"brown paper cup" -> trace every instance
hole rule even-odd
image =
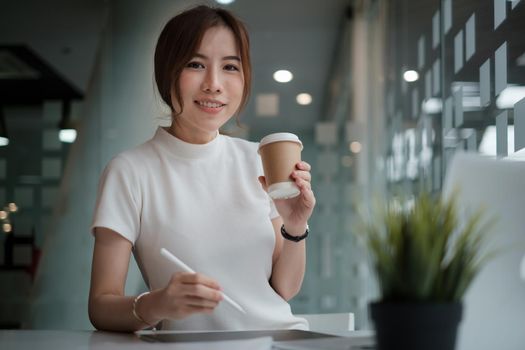
[[[283,199],[292,198],[300,194],[300,191],[293,180],[289,177],[295,169],[295,165],[301,161],[301,153],[303,146],[300,140],[296,135],[289,133],[275,133],[264,137],[260,142],[258,151],[261,156],[264,173],[268,187],[268,192],[272,199]]]

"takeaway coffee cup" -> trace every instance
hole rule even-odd
[[[303,148],[302,143],[294,133],[276,133],[265,136],[260,142],[258,151],[262,159],[263,169],[268,187],[268,193],[272,199],[283,199],[292,198],[300,194],[300,191],[290,176],[295,169],[295,165],[301,161],[301,152]]]

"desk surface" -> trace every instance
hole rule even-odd
[[[39,349],[46,350],[69,349],[106,349],[110,350],[121,349],[160,349],[183,350],[199,350],[203,349],[216,350],[238,348],[230,344],[226,347],[220,345],[221,342],[215,343],[204,343],[200,342],[186,343],[149,343],[139,339],[137,335],[126,333],[118,333],[95,331],[71,331],[49,330],[0,330],[0,349],[29,350],[34,350]],[[271,338],[257,338],[249,340],[239,340],[239,349],[246,349],[247,344],[253,349],[267,349],[271,348]],[[369,331],[349,331],[344,333],[338,332],[338,335],[351,338],[358,337],[362,338],[371,336]]]

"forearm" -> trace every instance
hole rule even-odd
[[[106,294],[91,298],[89,304],[89,318],[94,327],[99,330],[126,332],[131,332],[149,327],[149,325],[138,320],[132,313],[133,307],[133,303],[135,296],[126,296]],[[144,318],[141,313],[142,309],[138,303],[136,312]],[[144,297],[140,301],[142,304]]]
[[[289,300],[295,296],[300,290],[304,278],[306,261],[306,247],[305,240],[299,242],[295,242],[287,240],[283,240],[282,249],[278,258],[273,265],[272,275],[270,281],[272,286],[285,300]],[[287,230],[290,234],[299,235],[305,232],[298,229],[298,233],[293,233]]]

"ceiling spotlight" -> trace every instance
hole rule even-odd
[[[227,5],[232,3],[236,0],[214,0],[218,3],[223,5]]]
[[[296,96],[296,100],[298,104],[303,105],[307,105],[311,104],[312,100],[312,96],[310,94],[306,93],[301,93]]]
[[[362,147],[361,143],[357,141],[352,141],[354,142],[351,142],[349,147],[351,152],[356,154],[361,152],[362,148]]]
[[[413,82],[418,80],[419,79],[419,75],[417,71],[413,70],[408,70],[404,72],[403,77],[405,81],[409,82]]]
[[[18,210],[18,205],[17,207],[16,203],[12,202],[8,204],[8,208],[10,212],[17,212]]]
[[[287,70],[277,70],[273,75],[274,80],[281,83],[286,83],[292,80],[293,78],[293,76],[291,72]]]
[[[77,133],[75,129],[63,129],[59,131],[59,140],[64,143],[73,143],[76,139]]]
[[[67,100],[62,102],[62,118],[59,124],[59,140],[64,143],[73,143],[76,139],[77,133],[71,120],[71,101]]]

